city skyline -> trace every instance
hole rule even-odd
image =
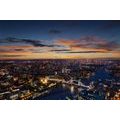
[[[33,21],[29,20],[23,21],[18,21],[12,20],[10,21],[0,21],[0,58],[1,60],[8,59],[78,59],[105,58],[120,58],[120,25],[120,21],[113,21],[105,20],[101,21],[97,20],[93,21],[85,20],[78,20],[60,20],[62,21],[56,20],[45,20]]]

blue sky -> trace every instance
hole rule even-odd
[[[97,36],[111,40],[113,40],[113,36],[117,37],[116,38],[115,40],[120,41],[116,39],[118,38],[119,40],[120,36],[120,22],[118,21],[90,21],[86,20],[88,21],[0,21],[0,38],[11,37],[25,38],[34,39],[52,40],[53,39],[65,37],[63,38],[78,38],[82,36],[88,36],[93,35]],[[59,32],[54,33],[54,30],[59,31]],[[53,31],[53,33],[51,32],[50,34],[50,31]]]

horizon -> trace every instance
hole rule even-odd
[[[8,61],[15,60],[26,60],[24,61],[29,60],[120,60],[120,58],[37,58],[33,59],[33,58],[28,59],[24,59],[16,58],[18,59],[13,58],[9,59],[8,58],[6,59],[0,59],[0,61],[10,60]]]

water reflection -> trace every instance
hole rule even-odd
[[[64,84],[62,84],[62,88],[64,89],[68,89],[72,95],[73,94],[75,93],[75,87],[73,85],[71,86]]]
[[[63,86],[61,87],[66,88],[66,85],[64,84],[61,85]]]
[[[73,95],[74,91],[74,86],[70,86],[70,91]]]
[[[75,91],[75,87],[74,86],[70,86],[65,84],[62,84],[62,88],[64,89],[68,89],[72,95]]]

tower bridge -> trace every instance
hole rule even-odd
[[[66,81],[63,79],[56,78],[52,76],[50,76],[46,77],[47,82],[48,81],[51,81],[65,84],[70,85],[72,85],[76,87],[83,87],[87,89],[91,89],[90,88],[89,86],[85,86],[81,81],[72,80],[68,81]]]

